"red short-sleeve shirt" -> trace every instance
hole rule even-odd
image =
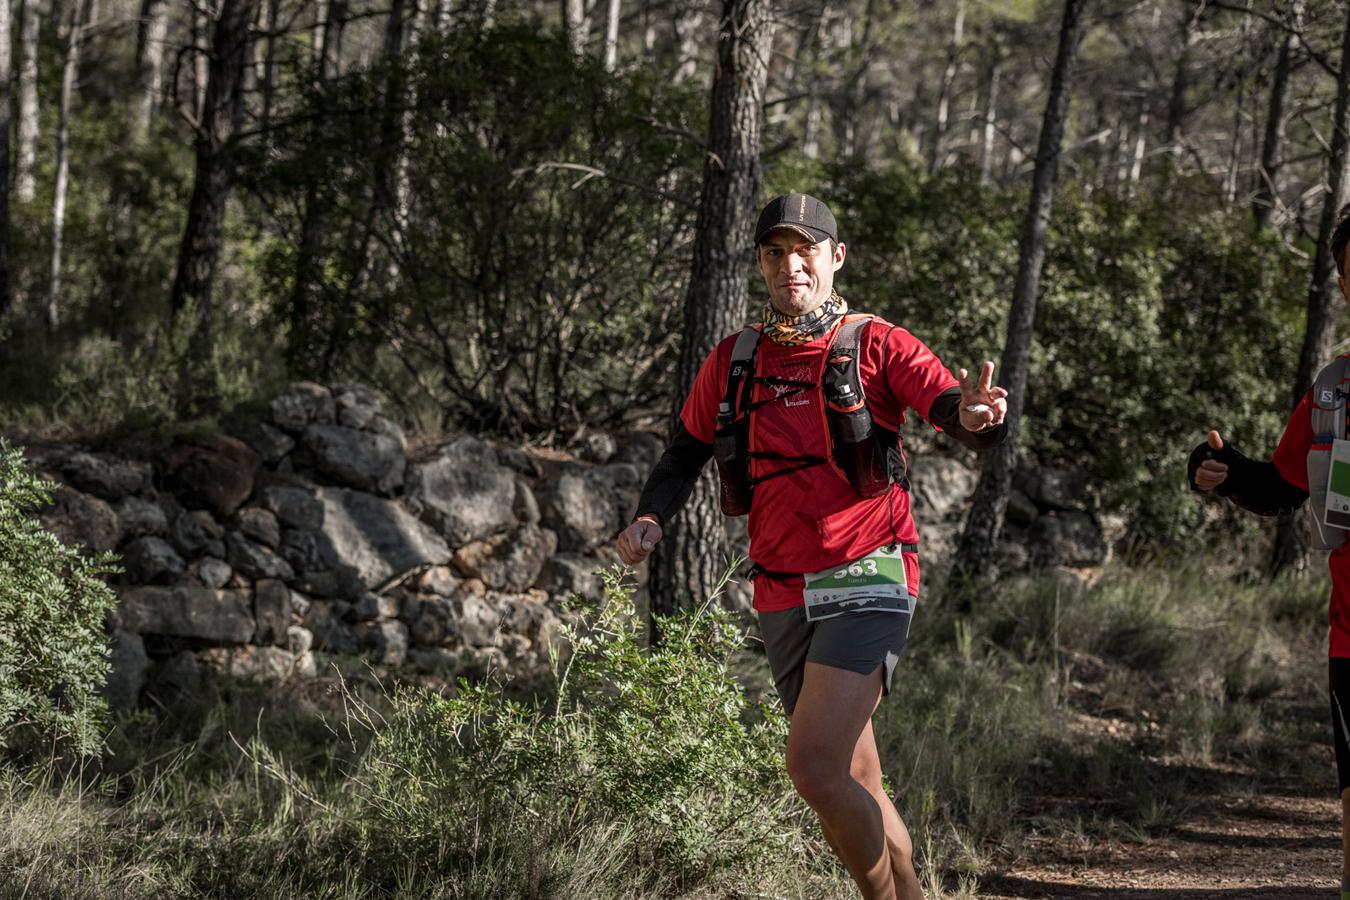
[[[1291,415],[1271,460],[1281,478],[1287,482],[1306,491],[1308,486],[1306,459],[1313,442],[1310,392],[1304,396]],[[1332,581],[1328,615],[1330,628],[1329,653],[1331,657],[1350,658],[1350,543],[1328,554],[1328,565]],[[1311,510],[1314,515],[1320,514],[1322,510]]]
[[[898,484],[880,498],[861,499],[833,465],[818,465],[758,483],[749,517],[750,559],[775,573],[809,573],[845,563],[888,543],[918,543],[918,534],[911,515],[908,495]],[[878,423],[897,431],[909,408],[926,417],[934,398],[959,383],[927,347],[906,330],[874,317],[863,331],[858,368],[869,410]],[[765,402],[751,414],[751,450],[793,456],[831,456],[822,396],[818,388],[793,392],[757,380],[752,399]],[[736,334],[724,339],[705,360],[681,412],[682,423],[694,438],[712,444],[718,404],[723,400]],[[834,330],[800,347],[787,347],[762,338],[756,355],[756,376],[817,381]],[[802,579],[761,576],[755,580],[754,607],[765,612],[787,609],[802,604]],[[917,597],[919,580],[917,556],[905,554],[909,593]],[[750,474],[761,477],[787,465],[775,460],[754,459]]]

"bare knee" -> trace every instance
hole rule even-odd
[[[789,776],[796,790],[806,803],[814,809],[827,808],[835,802],[851,779],[846,769],[806,752],[793,752],[793,748],[789,747],[786,762]]]

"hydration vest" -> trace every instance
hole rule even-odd
[[[1327,525],[1323,519],[1329,485],[1333,444],[1335,440],[1345,440],[1347,435],[1347,399],[1350,395],[1350,357],[1339,357],[1321,370],[1314,381],[1311,394],[1311,422],[1313,437],[1306,459],[1309,491],[1314,522],[1313,545],[1316,550],[1336,550],[1346,543],[1348,534],[1347,530]]]
[[[719,478],[721,509],[726,516],[740,516],[749,512],[755,486],[768,480],[826,464],[849,483],[861,499],[883,496],[895,482],[909,489],[898,433],[876,422],[868,411],[859,372],[859,350],[863,331],[873,316],[846,315],[829,345],[818,381],[756,376],[754,370],[761,335],[761,326],[748,326],[736,337],[723,398],[719,406],[713,445]],[[750,430],[755,410],[766,404],[781,401],[808,390],[820,391],[824,404],[823,426],[831,456],[796,456],[750,450]],[[777,461],[782,466],[767,474],[752,477],[748,468],[752,459]],[[769,383],[777,395],[757,402],[753,399],[755,383]]]

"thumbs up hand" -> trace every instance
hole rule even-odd
[[[1212,491],[1226,480],[1229,466],[1212,458],[1204,458],[1200,463],[1194,474],[1194,484],[1200,491]],[[1210,452],[1205,454],[1208,457],[1224,449],[1223,440],[1216,430],[1208,431],[1207,444]]]

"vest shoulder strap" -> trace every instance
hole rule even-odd
[[[724,418],[729,421],[737,417],[741,408],[748,402],[753,385],[754,360],[761,335],[761,329],[754,325],[748,325],[738,335],[733,348],[723,400],[719,408],[719,418]]]
[[[822,374],[822,385],[828,405],[838,412],[849,413],[865,406],[866,400],[861,381],[859,359],[862,336],[866,327],[873,317],[862,315],[854,317],[847,317],[836,333],[831,346],[827,352],[827,362]]]
[[[1320,370],[1313,384],[1311,400],[1311,423],[1315,443],[1326,443],[1333,439],[1342,440],[1346,438],[1346,402],[1350,387],[1350,357],[1339,357]]]

